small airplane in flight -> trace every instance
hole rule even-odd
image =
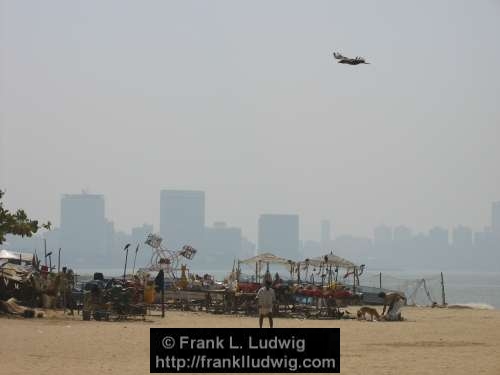
[[[367,62],[366,62],[364,58],[357,56],[359,57],[353,58],[349,58],[344,56],[339,53],[335,52],[333,52],[333,54],[334,58],[338,60],[338,63],[353,65],[364,64],[371,64]]]

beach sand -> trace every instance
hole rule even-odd
[[[406,322],[373,322],[350,320],[309,320],[276,318],[275,327],[341,327],[341,373],[348,374],[492,374],[500,375],[500,310],[451,309],[406,307],[403,311]],[[51,315],[41,319],[29,319],[0,317],[0,374],[149,374],[149,327],[257,327],[257,318],[208,314],[204,312],[187,312],[167,311],[167,318],[151,317],[145,322],[139,321],[109,322],[82,321],[80,316],[74,319]],[[350,307],[350,312],[356,311],[356,307]]]

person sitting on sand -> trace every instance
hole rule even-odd
[[[258,300],[259,314],[259,327],[262,328],[263,324],[263,320],[267,315],[269,322],[270,328],[273,328],[273,324],[272,313],[273,305],[276,299],[274,290],[271,287],[272,282],[270,280],[266,280],[264,287],[260,288],[257,294],[256,299]]]
[[[386,293],[382,292],[378,294],[379,297],[384,299],[384,304],[382,314],[382,318],[385,320],[402,320],[400,310],[403,305],[406,304],[406,298],[403,294],[396,292],[392,292]],[[387,306],[387,314],[385,314]]]

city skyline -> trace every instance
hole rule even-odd
[[[371,229],[368,233],[359,234],[359,232],[340,232],[336,230],[336,223],[328,218],[316,218],[317,234],[312,236],[304,235],[304,232],[299,230],[299,237],[301,240],[314,238],[322,241],[324,225],[327,225],[329,236],[335,236],[335,234],[374,238],[374,232],[380,227],[389,227],[393,229],[404,228],[410,229],[413,234],[426,233],[435,228],[443,228],[449,230],[449,238],[451,239],[453,230],[463,227],[470,229],[473,233],[487,231],[500,231],[500,201],[494,201],[489,203],[489,210],[485,215],[485,219],[484,223],[476,227],[465,224],[465,220],[459,221],[459,224],[451,225],[431,223],[425,228],[421,230],[417,230],[406,223],[399,222],[393,223],[373,223]],[[63,199],[81,195],[96,196],[103,197],[106,202],[104,209],[104,216],[113,218],[110,222],[113,226],[115,230],[123,232],[131,232],[140,225],[151,225],[155,228],[157,233],[161,235],[161,227],[159,219],[156,223],[151,219],[140,222],[135,222],[131,228],[126,229],[117,227],[115,219],[107,213],[107,206],[109,198],[100,193],[96,194],[83,190],[79,193],[64,193],[60,194],[61,199],[58,210],[60,213],[58,218],[49,218],[54,228],[60,228],[62,204]],[[224,223],[229,222],[227,219],[211,212],[207,211],[204,215],[203,227],[207,223]],[[198,190],[183,190],[178,188],[176,189],[161,189],[158,191],[186,192],[201,193],[205,202],[205,196],[209,197],[204,191]],[[256,244],[258,241],[258,229],[255,238],[248,235],[249,231],[245,228],[232,223],[232,225],[241,228],[244,234]],[[296,213],[284,213],[274,212],[268,214],[281,215],[297,215]],[[161,217],[161,198],[157,208],[157,216]],[[260,213],[256,216],[255,223],[255,227],[258,228],[258,217],[265,213]],[[302,228],[302,216],[298,215],[301,218],[301,226],[298,228]]]
[[[497,225],[500,202],[491,202],[491,223],[482,231],[475,231],[465,226],[446,228],[435,226],[425,233],[415,231],[404,225],[391,226],[379,225],[374,227],[372,236],[363,237],[340,233],[332,234],[331,221],[323,219],[317,222],[322,234],[314,239],[299,236],[299,215],[262,214],[258,217],[259,229],[258,242],[248,241],[243,229],[219,220],[211,225],[205,222],[205,191],[160,190],[159,209],[165,217],[163,230],[147,223],[135,227],[128,233],[115,229],[113,220],[104,215],[106,198],[99,194],[65,194],[61,196],[61,218],[63,225],[41,235],[53,250],[61,245],[65,250],[63,254],[77,265],[88,264],[114,264],[120,257],[122,247],[127,243],[132,243],[144,248],[144,241],[148,233],[154,232],[162,234],[165,245],[172,249],[178,249],[185,245],[193,245],[200,250],[200,254],[193,264],[212,267],[219,265],[230,266],[233,259],[251,256],[257,252],[272,252],[284,257],[298,259],[332,251],[361,262],[368,260],[379,267],[383,263],[395,267],[403,259],[412,260],[413,264],[422,264],[422,258],[428,256],[445,264],[449,256],[454,258],[450,264],[471,262],[477,266],[483,261],[476,261],[483,256],[500,258],[500,231]],[[40,236],[28,240],[10,236],[7,247],[14,250],[22,249],[32,251],[41,245]],[[148,261],[147,252],[140,252],[139,261],[143,263]],[[176,231],[180,225],[183,231]]]
[[[473,233],[487,231],[500,223],[500,201],[494,201],[487,204],[484,214],[484,221],[476,226],[467,224],[467,218],[456,220],[456,224],[438,223],[431,223],[418,229],[407,223],[397,221],[392,223],[386,222],[372,223],[372,226],[368,228],[366,232],[356,231],[352,232],[337,230],[343,227],[341,219],[333,220],[334,214],[329,217],[309,218],[306,221],[299,213],[298,209],[287,212],[274,212],[274,214],[296,214],[301,217],[301,222],[299,236],[300,239],[312,239],[321,238],[322,222],[328,222],[331,230],[331,234],[351,235],[368,238],[373,238],[374,230],[380,226],[386,226],[394,228],[399,227],[409,227],[415,235],[421,233],[427,233],[435,227],[448,229],[450,238],[454,229],[461,227],[468,227]],[[156,232],[160,233],[160,205],[155,209],[154,207],[148,211],[155,213],[150,218],[132,223],[130,228],[124,228],[117,225],[116,219],[110,212],[108,207],[110,198],[102,193],[93,193],[88,190],[82,189],[80,194],[99,195],[106,197],[105,217],[110,217],[115,230],[123,232],[130,232],[139,225],[145,224],[152,225],[156,228]],[[258,216],[263,213],[257,213],[253,225],[247,228],[230,221],[227,217],[212,212],[208,209],[205,217],[206,223],[227,222],[231,222],[232,226],[241,228],[246,237],[256,244],[258,241]],[[46,220],[50,220],[54,227],[60,227],[60,215],[54,218],[46,218]],[[63,193],[58,196],[63,197],[66,195],[79,195],[75,193]],[[314,227],[303,231],[303,223],[306,222],[308,227]],[[210,201],[210,195],[204,192],[207,197],[206,201]],[[60,201],[55,210],[60,212]],[[169,190],[178,191],[185,191],[179,188]],[[200,191],[202,190],[190,189],[186,191]]]
[[[59,192],[76,192],[83,188],[107,196],[107,216],[114,218],[115,228],[128,231],[137,223],[150,222],[158,227],[157,190],[163,187],[202,190],[207,193],[208,222],[222,220],[244,229],[249,238],[257,239],[256,217],[263,212],[300,214],[302,238],[318,238],[318,219],[330,219],[335,232],[368,237],[376,224],[406,225],[421,233],[436,225],[452,227],[462,224],[480,230],[485,224],[490,202],[500,200],[499,105],[500,76],[496,67],[500,65],[498,3],[448,1],[404,4],[392,1],[366,4],[360,14],[358,4],[346,2],[318,2],[313,5],[284,2],[266,3],[264,15],[257,7],[226,2],[195,10],[190,2],[156,2],[149,7],[131,3],[121,4],[122,17],[116,17],[116,5],[91,2],[77,3],[60,1],[55,8],[35,3],[28,8],[20,1],[2,2],[0,29],[0,102],[0,187],[7,191],[5,202],[9,209],[23,208],[35,218],[57,221]],[[337,64],[332,56],[334,49],[348,55],[363,54],[372,64],[358,69]],[[484,56],[479,70],[476,56]]]

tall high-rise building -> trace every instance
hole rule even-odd
[[[89,194],[71,194],[63,195],[61,202],[61,213],[60,244],[64,257],[69,263],[73,263],[79,265],[100,265],[109,263],[109,254],[107,234],[107,222],[105,218],[105,201],[103,195]]]
[[[492,203],[492,219],[491,228],[494,233],[499,234],[500,234],[500,201],[498,201]]]
[[[201,269],[209,267],[212,269],[225,270],[230,269],[236,259],[243,259],[242,255],[242,232],[240,228],[234,227],[228,227],[225,222],[215,222],[213,227],[206,227],[203,245],[203,251],[199,254],[196,255],[194,263],[200,266]]]
[[[320,243],[322,250],[326,251],[330,248],[332,243],[331,238],[331,224],[329,220],[322,220],[321,223],[321,239]]]
[[[200,250],[203,243],[204,230],[205,226],[205,193],[201,191],[165,190],[160,191],[160,233],[166,247],[173,250],[177,250],[181,248],[185,245],[190,245]]]
[[[299,215],[288,215],[264,214],[259,217],[258,228],[258,249],[259,253],[269,252],[282,257],[295,260],[300,259],[299,246]]]

